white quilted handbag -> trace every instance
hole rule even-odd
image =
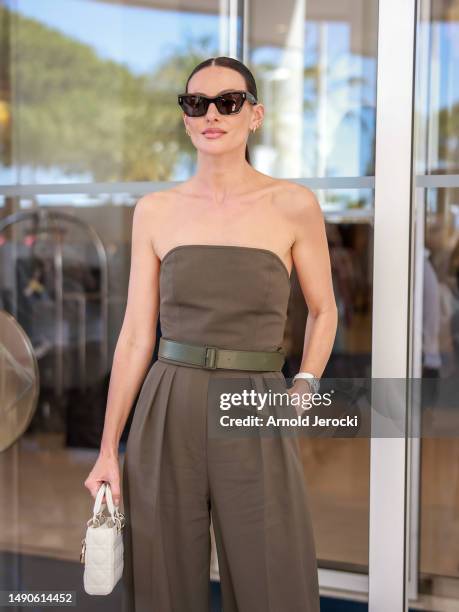
[[[93,515],[87,522],[86,536],[82,541],[80,560],[85,565],[83,579],[85,592],[91,595],[109,595],[121,577],[123,570],[123,536],[122,531],[125,521],[124,515],[114,506],[109,483],[103,483],[97,493],[94,504]],[[108,506],[109,514],[104,516],[103,511]],[[101,504],[105,492],[107,503]]]

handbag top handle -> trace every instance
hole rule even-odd
[[[95,500],[93,511],[93,519],[94,523],[97,520],[96,515],[100,512],[102,503],[102,499],[105,493],[108,509],[113,520],[115,521],[115,507],[113,501],[110,485],[108,482],[104,482],[100,487],[97,493]]]

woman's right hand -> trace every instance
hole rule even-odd
[[[113,501],[116,506],[119,506],[121,498],[120,485],[120,473],[118,455],[105,455],[100,453],[95,464],[85,481],[84,485],[90,492],[94,500],[100,487],[104,482],[108,482],[110,485]],[[105,494],[102,499],[102,503],[106,503]]]

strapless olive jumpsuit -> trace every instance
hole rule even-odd
[[[210,515],[214,529],[221,584],[223,612],[320,612],[316,553],[298,436],[252,436],[227,438],[209,435],[209,410],[215,409],[208,399],[209,383],[217,376],[245,378],[252,388],[266,389],[273,377],[286,382],[281,372],[234,371],[181,364],[160,357],[148,371],[138,397],[127,442],[122,477],[122,504],[126,517],[124,535],[123,612],[207,612],[210,608]],[[173,247],[162,260],[160,274],[160,322],[163,337],[181,342],[232,349],[274,351],[282,346],[290,288],[290,281],[287,269],[280,258],[270,250],[252,247],[190,244]]]

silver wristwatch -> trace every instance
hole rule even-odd
[[[292,382],[294,384],[296,379],[307,379],[313,393],[317,393],[319,391],[320,385],[320,379],[316,377],[312,373],[308,372],[299,372],[293,377]]]

